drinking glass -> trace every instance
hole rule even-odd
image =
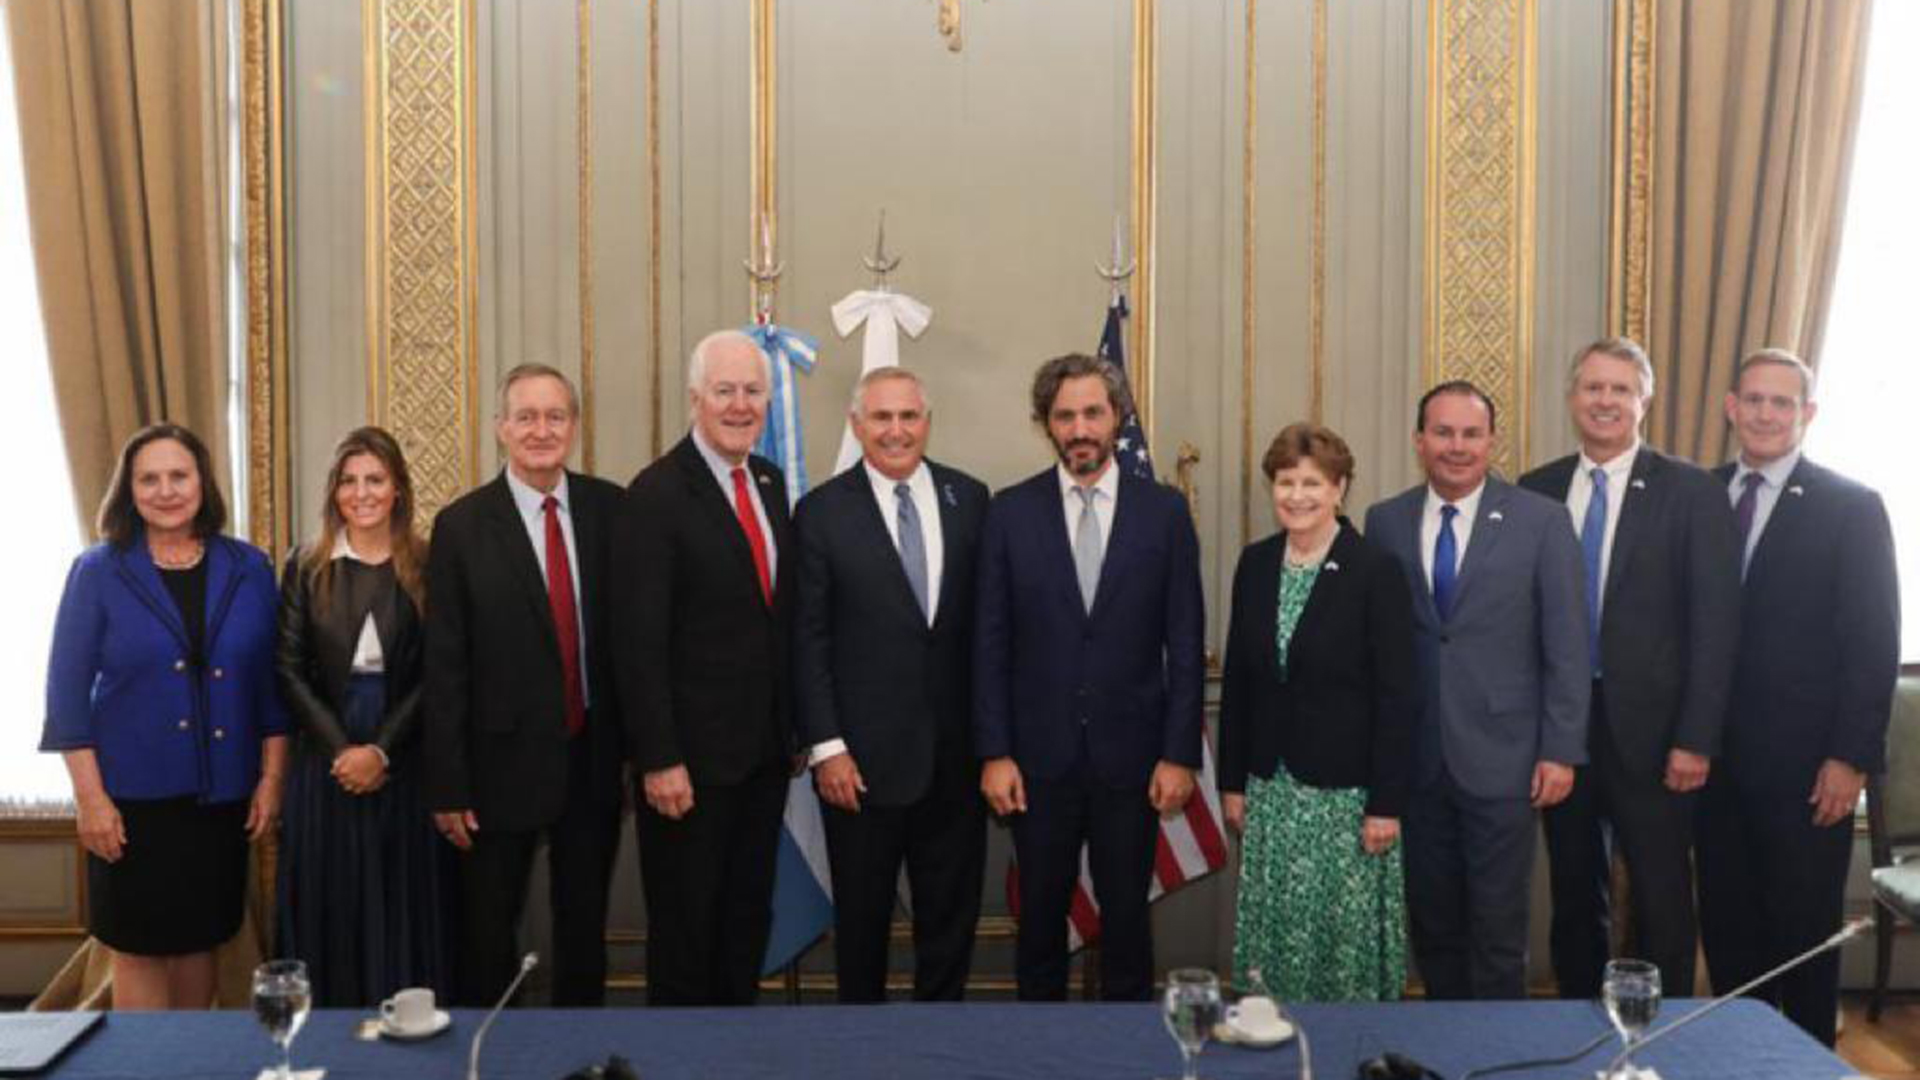
[[[255,970],[252,985],[253,1008],[257,1019],[281,1049],[281,1059],[277,1076],[279,1080],[293,1080],[290,1059],[290,1044],[307,1018],[311,1004],[310,982],[304,962],[296,960],[275,960],[260,964]]]
[[[1163,1001],[1163,1017],[1169,1032],[1179,1045],[1183,1059],[1182,1080],[1197,1080],[1197,1056],[1224,1012],[1218,977],[1211,971],[1194,967],[1169,971]]]
[[[1631,1050],[1658,1014],[1662,995],[1660,973],[1655,965],[1644,960],[1618,959],[1608,962],[1604,970],[1603,999],[1608,1016],[1621,1037],[1623,1044],[1620,1066],[1614,1075],[1635,1076],[1630,1059]]]

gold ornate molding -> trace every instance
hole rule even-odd
[[[473,0],[363,0],[363,30],[367,38],[367,276],[369,332],[369,412],[392,431],[408,454],[423,520],[473,485],[478,471],[475,232],[473,193],[476,188]]]
[[[769,252],[776,250],[778,239],[777,182],[778,178],[777,21],[776,0],[751,0],[750,35],[751,64],[750,137],[754,155],[750,165],[750,210],[747,223],[747,250],[756,251],[763,242]],[[758,299],[754,282],[748,281],[747,310],[751,319]],[[777,311],[778,292],[772,294],[770,312]]]
[[[1494,401],[1503,421],[1493,456],[1494,467],[1510,477],[1527,458],[1532,311],[1537,0],[1429,0],[1423,369],[1428,384],[1455,378],[1471,379]]]
[[[1309,340],[1309,417],[1315,424],[1324,421],[1326,268],[1327,260],[1326,231],[1327,85],[1328,71],[1327,48],[1328,0],[1315,0],[1312,15],[1312,82],[1311,147],[1312,199],[1309,250],[1308,336]]]
[[[1155,442],[1154,273],[1154,250],[1157,233],[1158,87],[1157,47],[1158,43],[1157,0],[1134,0],[1131,105],[1132,248],[1137,262],[1132,291],[1130,359],[1131,365],[1130,381],[1142,427],[1150,446]]]
[[[1615,0],[1612,15],[1612,201],[1609,244],[1608,310],[1613,332],[1644,343],[1648,339],[1650,283],[1655,71],[1654,32],[1657,16],[1657,0]]]
[[[285,160],[283,15],[282,0],[247,0],[242,10],[243,194],[246,300],[246,469],[249,538],[276,559],[291,543],[287,345]]]
[[[645,78],[645,96],[646,160],[649,179],[648,189],[649,254],[647,275],[649,391],[650,427],[650,457],[658,457],[664,448],[662,398],[663,335],[662,326],[662,246],[663,226],[660,101],[659,0],[647,0],[647,54]]]
[[[1256,278],[1257,256],[1257,49],[1257,0],[1244,0],[1244,41],[1243,74],[1244,95],[1242,225],[1241,395],[1239,404],[1240,460],[1238,497],[1240,534],[1242,545],[1251,540],[1251,490],[1252,483],[1254,374],[1257,351]]]
[[[595,355],[593,286],[592,29],[592,0],[576,0],[576,128],[578,167],[577,230],[580,352],[581,448],[583,471],[593,474],[595,459]]]

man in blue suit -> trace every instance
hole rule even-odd
[[[1572,788],[1574,766],[1586,763],[1590,682],[1581,551],[1563,505],[1487,475],[1495,425],[1494,405],[1475,385],[1457,380],[1436,386],[1420,400],[1414,442],[1428,481],[1369,509],[1365,534],[1400,558],[1415,596],[1416,652],[1424,713],[1416,722],[1414,791],[1404,820],[1408,901],[1414,953],[1429,998],[1523,998],[1535,813],[1564,799]]]
[[[1045,428],[1060,464],[997,494],[989,509],[979,557],[975,647],[975,751],[983,760],[981,788],[995,814],[1011,817],[1020,875],[1016,973],[1021,1000],[1064,1000],[1067,986],[1067,918],[1084,845],[1101,915],[1101,984],[1108,1000],[1146,1000],[1152,992],[1153,958],[1147,899],[1157,840],[1156,815],[1178,813],[1191,795],[1202,752],[1203,606],[1195,530],[1182,497],[1149,480],[1126,474],[1115,460],[1116,430],[1133,405],[1117,370],[1101,359],[1071,353],[1041,365],[1032,389],[1032,418]]]

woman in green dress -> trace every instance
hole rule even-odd
[[[1400,996],[1406,973],[1406,930],[1399,822],[1409,789],[1414,702],[1412,603],[1404,573],[1392,557],[1364,539],[1338,511],[1355,471],[1352,454],[1340,436],[1325,427],[1300,423],[1280,431],[1263,458],[1280,532],[1243,550],[1235,575],[1220,716],[1220,781],[1225,817],[1242,839],[1234,957],[1235,976],[1245,985],[1257,974],[1268,990],[1286,1001],[1390,1000]]]

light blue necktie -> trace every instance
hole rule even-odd
[[[1590,666],[1595,677],[1599,677],[1601,670],[1600,633],[1601,619],[1601,574],[1608,509],[1607,474],[1603,468],[1595,466],[1591,471],[1592,493],[1585,512],[1580,534],[1585,567]]]
[[[1441,524],[1436,536],[1431,580],[1434,604],[1442,622],[1450,619],[1457,581],[1457,544],[1452,523],[1458,512],[1456,507],[1448,504],[1441,507]]]
[[[930,616],[929,573],[927,556],[917,508],[912,498],[910,485],[905,482],[896,483],[898,549],[906,576],[924,617]]]
[[[1103,553],[1098,520],[1094,505],[1095,489],[1077,484],[1073,489],[1083,503],[1075,531],[1073,551],[1076,574],[1085,609],[1090,613],[1093,606],[1099,580]]]

